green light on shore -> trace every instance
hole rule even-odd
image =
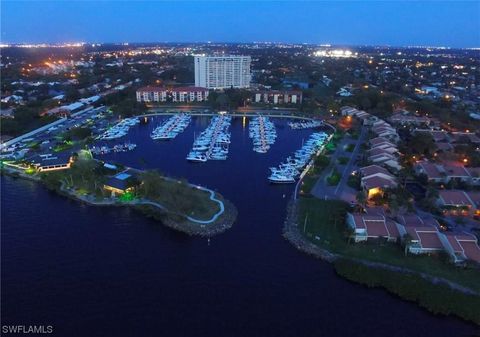
[[[36,170],[34,167],[30,167],[26,169],[25,172],[27,174],[33,174],[37,171]]]
[[[334,150],[336,146],[335,145],[333,142],[331,142],[327,144],[326,147],[327,150]]]
[[[131,192],[125,192],[124,194],[120,195],[119,200],[123,202],[128,202],[134,200],[134,194]]]

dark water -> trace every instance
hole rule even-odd
[[[208,119],[198,118],[186,131],[171,142],[156,143],[150,140],[149,134],[158,121],[132,128],[129,138],[139,146],[134,152],[111,155],[111,159],[136,167],[158,168],[171,175],[188,177],[191,181],[217,189],[237,206],[240,216],[232,229],[212,239],[209,246],[206,239],[192,238],[173,231],[129,209],[89,207],[48,192],[41,185],[31,182],[2,177],[2,288],[2,324],[34,324],[53,325],[55,335],[62,336],[434,336],[471,336],[477,328],[454,318],[434,316],[410,303],[406,303],[378,289],[367,289],[337,277],[330,265],[296,251],[281,235],[287,199],[283,195],[291,195],[293,186],[270,186],[266,181],[268,167],[276,164],[301,145],[309,131],[291,132],[279,121],[277,142],[266,156],[253,153],[247,127],[242,129],[242,119],[234,120],[229,159],[224,162],[208,162],[204,164],[190,164],[184,159],[191,146],[194,132],[199,132],[208,125]]]

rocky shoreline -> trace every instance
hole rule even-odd
[[[183,215],[175,214],[151,205],[143,205],[139,202],[134,202],[130,203],[124,202],[119,202],[114,199],[109,199],[97,200],[90,196],[84,196],[76,194],[73,190],[61,187],[60,189],[55,189],[55,192],[72,200],[86,204],[90,206],[129,207],[139,211],[146,216],[154,219],[160,222],[164,225],[170,228],[187,234],[191,236],[211,237],[224,232],[233,226],[237,216],[238,212],[235,206],[229,201],[221,197],[224,207],[224,211],[215,221],[210,224],[203,224],[195,223],[187,219]],[[2,173],[12,177],[25,179],[41,183],[42,181],[36,176],[29,175],[10,169],[2,169]]]
[[[419,276],[433,284],[446,285],[452,289],[468,295],[480,296],[480,294],[476,291],[446,279],[429,275],[425,273],[415,271],[407,268],[385,264],[386,263],[374,262],[343,256],[342,255],[330,252],[308,241],[299,230],[298,223],[298,211],[297,207],[298,200],[292,200],[287,204],[287,215],[284,223],[283,232],[283,237],[299,250],[307,254],[326,261],[333,264],[336,260],[345,259],[364,265],[371,268],[378,268],[388,270],[394,272],[418,275]]]
[[[211,224],[199,224],[190,221],[184,217],[166,212],[158,209],[154,209],[154,207],[149,205],[134,205],[134,208],[146,216],[161,222],[164,225],[172,229],[182,232],[191,236],[211,237],[224,232],[232,227],[236,219],[238,213],[236,208],[232,203],[227,200],[223,199],[225,209],[222,215]]]
[[[283,237],[287,240],[299,250],[303,252],[326,261],[331,262],[340,257],[338,255],[321,248],[305,239],[303,235],[300,233],[298,225],[298,213],[297,206],[298,200],[292,200],[287,204],[287,215],[284,223],[283,232]]]

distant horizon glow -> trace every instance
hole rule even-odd
[[[480,48],[480,1],[441,1],[373,2],[281,1],[238,1],[213,2],[205,1],[184,2],[124,1],[72,1],[68,2],[42,1],[1,1],[1,44],[57,44],[82,42],[86,44],[107,43],[229,43],[252,43],[305,44],[343,46],[363,46],[453,48]]]

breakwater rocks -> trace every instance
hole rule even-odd
[[[187,234],[192,236],[211,237],[221,233],[232,227],[237,217],[238,212],[235,206],[229,201],[225,199],[222,199],[224,206],[224,211],[214,222],[207,224],[201,224],[190,221],[184,216],[167,212],[150,205],[136,205],[135,208],[147,216],[159,221],[166,226],[173,229]]]
[[[310,242],[300,233],[298,223],[298,201],[292,199],[287,206],[287,215],[284,223],[283,232],[283,237],[286,239],[299,250],[308,254],[327,261],[332,262],[339,257],[339,256],[319,247],[316,245]]]

